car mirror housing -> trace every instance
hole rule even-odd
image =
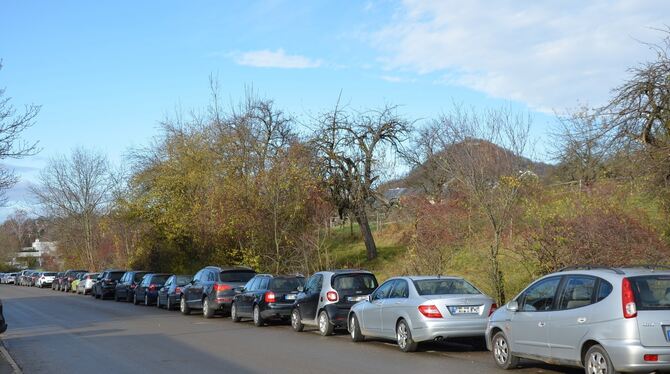
[[[373,295],[371,294],[367,296],[367,300],[368,302],[372,302]]]
[[[510,311],[514,312],[518,311],[519,307],[519,305],[517,301],[515,300],[511,301],[507,304],[507,309]]]

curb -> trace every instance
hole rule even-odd
[[[16,362],[11,356],[5,346],[4,341],[0,340],[0,353],[8,362],[13,369],[13,374],[23,374],[22,370],[20,368]]]

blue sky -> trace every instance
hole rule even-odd
[[[560,111],[585,103],[596,105],[606,101],[609,91],[626,77],[626,68],[651,58],[649,50],[637,41],[658,41],[670,10],[670,2],[662,0],[526,2],[510,1],[331,1],[121,1],[112,2],[4,0],[0,5],[0,56],[3,60],[0,83],[17,107],[30,103],[43,105],[35,126],[26,133],[26,139],[39,140],[43,152],[27,160],[4,160],[20,174],[23,180],[9,195],[14,205],[29,200],[26,189],[48,158],[80,145],[105,151],[114,162],[122,162],[127,149],[145,144],[157,133],[157,122],[177,108],[202,108],[208,101],[208,75],[218,75],[225,100],[235,102],[243,96],[246,86],[252,86],[262,96],[273,98],[280,106],[300,116],[332,107],[341,89],[345,100],[355,107],[365,108],[390,103],[399,104],[404,115],[413,119],[430,118],[448,109],[453,101],[481,108],[506,104],[534,115],[533,134],[541,140],[538,154],[542,159],[554,109]]]

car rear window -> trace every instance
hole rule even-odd
[[[53,272],[46,272],[48,273],[43,273],[44,276],[54,276],[57,274]]]
[[[148,272],[135,272],[133,278],[134,282],[137,282],[141,280],[147,273]]]
[[[284,292],[288,292],[297,291],[299,287],[304,286],[305,281],[303,277],[295,277],[291,278],[273,278],[270,284],[269,289],[273,291]]]
[[[177,276],[176,279],[176,283],[178,286],[182,286],[187,284],[191,281],[192,277],[193,276]]]
[[[641,276],[629,278],[632,284],[636,299],[636,305],[638,310],[670,310],[670,275],[654,275],[652,276]]]
[[[220,282],[244,283],[248,282],[252,278],[256,275],[256,272],[249,270],[234,270],[230,271],[222,271],[220,274]]]
[[[153,277],[152,275],[151,283],[154,283],[163,284],[166,282],[170,275],[154,275]]]
[[[332,283],[332,287],[338,291],[355,290],[366,290],[372,292],[377,286],[377,281],[375,277],[371,274],[344,274],[342,275],[337,275],[333,278]]]
[[[126,272],[113,272],[109,274],[109,279],[117,281],[120,280],[125,273]]]
[[[425,280],[416,280],[413,282],[419,295],[425,296],[426,295],[437,295],[470,294],[481,294],[481,292],[468,282],[462,279],[429,279]]]

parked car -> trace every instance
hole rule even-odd
[[[37,284],[38,279],[40,276],[42,272],[40,271],[35,271],[31,273],[28,282],[28,286],[33,287],[35,287]]]
[[[9,273],[11,274],[7,274],[5,278],[5,284],[14,284],[16,283],[16,279],[18,275],[18,273]]]
[[[0,299],[0,333],[4,333],[7,330],[8,326],[5,320],[3,310],[2,302]]]
[[[360,342],[367,336],[395,340],[402,351],[407,352],[415,351],[420,343],[426,341],[438,341],[455,338],[469,338],[479,346],[483,345],[489,315],[498,308],[493,299],[485,295],[469,282],[459,277],[414,276],[391,278],[378,287],[367,299],[353,306],[348,316],[348,329],[353,341]]]
[[[324,271],[313,274],[306,283],[303,290],[299,293],[291,315],[291,323],[294,330],[298,332],[302,331],[305,325],[317,326],[321,334],[325,336],[333,334],[334,329],[346,328],[348,315],[351,307],[356,303],[366,299],[376,289],[378,284],[375,276],[370,272],[362,270],[336,270],[334,271]]]
[[[28,284],[28,279],[33,271],[34,270],[28,269],[24,269],[26,270],[22,270],[19,274],[18,284],[22,286],[27,286]]]
[[[245,317],[251,317],[256,326],[263,326],[267,320],[282,320],[287,321],[290,319],[292,308],[300,289],[304,286],[305,280],[303,276],[275,276],[268,274],[259,274],[250,280],[234,298],[231,308],[231,317],[234,322],[238,322]]]
[[[168,310],[172,310],[180,304],[180,296],[182,291],[181,288],[190,282],[194,276],[190,275],[171,275],[164,284],[164,286],[159,289],[156,304],[158,308],[164,307]]]
[[[41,288],[50,287],[52,284],[56,274],[55,272],[43,272],[39,274],[39,278],[37,279],[36,286]]]
[[[62,292],[69,292],[71,288],[71,284],[79,273],[85,273],[89,271],[87,270],[73,270],[71,269],[66,271],[60,279],[59,285],[58,286],[58,290]]]
[[[127,271],[122,277],[117,284],[114,297],[115,301],[121,301],[121,300],[129,302],[133,300],[135,289],[144,276],[149,272],[146,271]]]
[[[135,289],[133,300],[133,304],[136,305],[142,303],[146,306],[152,305],[156,302],[158,295],[158,290],[164,285],[171,274],[157,273],[149,273],[144,276],[142,280]]]
[[[108,269],[101,273],[97,279],[93,287],[93,296],[97,299],[103,299],[103,300],[107,297],[114,297],[117,283],[127,271],[123,270]]]
[[[71,286],[70,291],[74,293],[78,292],[77,291],[78,286],[81,281],[86,273],[77,273],[74,280],[71,282]]]
[[[96,278],[98,277],[99,273],[84,273],[84,274],[76,289],[76,293],[84,295],[91,293]]]
[[[249,280],[255,276],[256,272],[250,268],[240,267],[221,268],[214,266],[209,266],[198,271],[189,284],[181,288],[182,292],[180,299],[180,309],[183,314],[190,314],[192,309],[201,309],[204,317],[209,318],[213,317],[216,313],[230,311],[230,307],[237,290],[241,289]]]
[[[520,358],[524,358],[584,368],[586,373],[647,372],[670,370],[670,268],[650,267],[620,268],[586,267],[568,268],[545,276],[534,282],[506,305],[491,316],[487,329],[487,343],[497,365],[504,369],[511,369],[517,366]]]

